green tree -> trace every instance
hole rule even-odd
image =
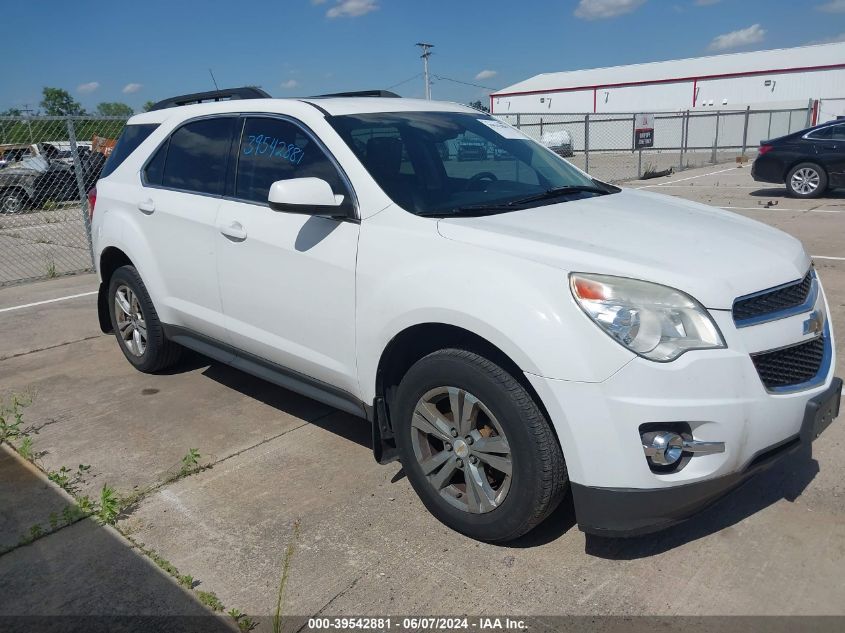
[[[470,107],[483,112],[489,113],[489,107],[483,104],[479,99],[475,101],[471,102],[467,105]]]
[[[17,108],[10,108],[2,112],[0,112],[0,116],[18,117],[22,116],[22,111]]]
[[[86,113],[80,103],[74,100],[67,91],[59,88],[44,87],[42,92],[43,96],[40,106],[44,110],[46,115],[51,116],[84,115]]]
[[[129,117],[133,115],[134,113],[133,109],[129,106],[123,103],[117,102],[104,102],[97,105],[97,113],[102,116],[112,116]]]
[[[145,112],[149,112],[155,104],[155,102],[153,101],[148,101],[144,103],[143,107],[143,111]]]

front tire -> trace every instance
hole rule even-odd
[[[19,214],[24,212],[29,201],[25,193],[18,189],[8,189],[0,192],[0,213],[12,215],[13,214]]]
[[[818,197],[824,193],[828,185],[828,179],[825,170],[818,165],[813,163],[801,163],[792,168],[788,174],[786,180],[786,186],[789,193],[792,197],[809,199]]]
[[[145,373],[155,373],[173,365],[178,361],[182,348],[165,337],[163,328],[142,279],[134,267],[128,265],[118,268],[113,274],[109,282],[108,301],[112,327],[121,350],[129,362],[137,369]]]
[[[411,484],[429,511],[439,520],[454,530],[483,541],[498,542],[513,540],[534,528],[554,510],[566,493],[568,480],[561,448],[548,422],[529,393],[507,371],[478,354],[458,349],[445,349],[428,355],[413,365],[402,380],[397,391],[393,416],[401,461]]]

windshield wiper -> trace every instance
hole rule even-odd
[[[445,211],[419,214],[428,217],[449,217],[490,215],[500,212],[514,211],[526,204],[533,202],[556,198],[567,194],[584,192],[604,195],[614,192],[598,186],[575,185],[552,188],[541,193],[503,203],[478,204],[458,207]]]
[[[565,186],[552,188],[541,193],[518,199],[506,203],[511,207],[538,201],[550,199],[573,193],[594,193],[602,195],[612,193],[608,189],[596,186],[580,185]]]

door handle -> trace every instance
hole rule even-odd
[[[227,225],[221,225],[219,229],[221,233],[228,238],[235,241],[244,241],[247,237],[247,232],[243,226],[237,221],[234,221]]]
[[[155,210],[155,205],[152,199],[148,199],[138,203],[138,209],[142,212],[148,215],[152,214]]]

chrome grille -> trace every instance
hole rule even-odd
[[[826,352],[826,338],[820,336],[810,341],[777,350],[751,355],[752,360],[763,383],[768,390],[776,390],[796,386],[810,381],[819,374]]]
[[[766,291],[738,299],[733,304],[733,316],[735,323],[739,326],[760,320],[766,320],[766,316],[789,311],[803,305],[807,300],[813,286],[814,272],[811,268],[803,279]]]

